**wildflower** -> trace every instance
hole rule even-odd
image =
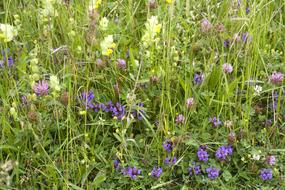
[[[260,170],[260,178],[264,181],[271,179],[272,179],[273,175],[273,174],[271,169],[264,169],[266,168]]]
[[[216,127],[222,125],[222,123],[219,118],[215,117],[211,118],[209,118],[209,122],[211,123],[213,127]]]
[[[135,179],[137,176],[141,174],[141,170],[136,168],[137,167],[127,167],[129,168],[124,168],[122,171],[123,175],[129,176],[131,179]]]
[[[108,36],[104,38],[104,40],[100,43],[101,51],[102,51],[102,55],[109,56],[113,53],[113,49],[117,46],[116,45],[113,41],[113,37],[112,35],[108,35]]]
[[[120,168],[120,161],[117,159],[116,158],[113,162],[113,165],[116,170],[119,170]]]
[[[262,86],[256,85],[254,88],[254,96],[256,96],[260,95],[260,94],[262,91]]]
[[[200,161],[202,161],[207,162],[209,158],[209,155],[206,150],[207,147],[203,146],[200,146],[197,152],[197,156]]]
[[[173,158],[169,157],[166,158],[164,162],[166,165],[175,165],[177,161],[177,157],[175,155]]]
[[[262,157],[258,154],[253,154],[252,156],[252,160],[256,160],[256,161],[260,160],[260,157]]]
[[[4,24],[0,23],[0,41],[2,38],[4,42],[9,42],[13,40],[18,34],[18,31],[13,26],[8,24]]]
[[[96,62],[96,66],[100,69],[102,69],[106,67],[106,62],[101,59],[97,59]]]
[[[21,98],[21,100],[22,104],[27,105],[28,103],[28,101],[27,96],[23,95]]]
[[[172,4],[174,0],[166,0],[167,5],[168,4]]]
[[[185,122],[185,117],[181,114],[179,114],[176,118],[175,122],[176,120],[176,124],[181,124]]]
[[[126,61],[123,59],[118,59],[117,62],[117,67],[122,70],[125,70],[126,68]]]
[[[56,91],[60,91],[60,87],[58,78],[56,77],[58,76],[53,75],[51,76],[50,77],[50,87]]]
[[[81,96],[81,100],[82,100],[84,104],[86,109],[93,109],[94,107],[94,103],[93,105],[92,101],[94,98],[95,97],[93,92],[91,91],[87,92],[83,92]]]
[[[206,169],[206,173],[208,174],[209,179],[213,180],[217,178],[219,175],[219,173],[220,169],[214,167],[210,167]]]
[[[159,178],[161,176],[163,169],[159,167],[154,167],[152,170],[151,175],[154,177]]]
[[[157,6],[156,0],[149,0],[148,5],[149,8],[151,9],[155,9]]]
[[[203,81],[205,77],[203,73],[197,74],[199,73],[195,73],[194,78],[194,83],[198,85],[202,84]]]
[[[158,83],[159,79],[157,76],[152,76],[150,77],[150,81],[153,85],[154,84]]]
[[[186,107],[189,109],[193,107],[194,103],[194,98],[191,97],[187,99],[186,102]]]
[[[108,20],[106,17],[104,17],[100,20],[99,25],[99,26],[102,31],[106,31],[107,30],[109,21]]]
[[[246,7],[246,14],[248,15],[250,12],[250,8],[248,7]]]
[[[225,127],[227,128],[231,128],[233,126],[233,122],[230,120],[228,120],[224,122]]]
[[[271,76],[269,76],[269,80],[272,84],[279,85],[281,84],[284,78],[284,74],[279,72],[273,72]]]
[[[163,143],[163,147],[166,151],[171,152],[172,151],[174,147],[174,142],[173,144],[172,140],[167,140]]]
[[[216,32],[221,33],[225,31],[225,28],[223,24],[219,23],[220,24],[215,25],[215,30]]]
[[[223,69],[224,73],[229,73],[227,74],[232,73],[233,69],[232,65],[226,63],[224,64],[223,65]]]
[[[201,21],[201,28],[202,32],[209,32],[212,28],[212,24],[208,21],[210,20],[204,19]]]
[[[151,16],[153,17],[149,18],[145,24],[146,28],[143,36],[142,37],[142,41],[145,48],[147,48],[153,44],[156,43],[154,44],[158,43],[159,39],[157,36],[157,34],[159,34],[161,30],[161,24],[158,23],[158,21],[157,16]]]
[[[198,175],[202,173],[202,170],[200,165],[196,165],[197,166],[190,167],[188,168],[189,176],[192,176],[194,172],[194,175]],[[195,162],[193,163],[195,164]]]
[[[242,39],[244,43],[249,42],[253,39],[252,38],[248,32],[242,34]]]
[[[231,40],[230,39],[226,39],[225,41],[224,39],[224,47],[229,47],[230,46]]]
[[[90,0],[89,5],[89,12],[93,12],[95,10],[99,8],[102,2],[102,0]]]
[[[228,136],[228,142],[229,144],[233,144],[236,140],[236,136],[234,132],[230,132]]]
[[[215,154],[216,158],[223,161],[226,160],[226,159],[230,154],[231,156],[233,152],[233,148],[230,146],[223,146],[219,147]]]
[[[276,161],[276,157],[272,155],[270,155],[266,157],[266,163],[272,166],[275,165]]]
[[[33,86],[33,88],[34,92],[38,95],[36,96],[41,96],[48,95],[48,93],[49,87],[47,82],[43,80],[42,80],[38,82]]]
[[[123,106],[118,102],[111,108],[112,117],[114,117],[118,119],[118,120],[122,120],[125,115],[125,107]]]

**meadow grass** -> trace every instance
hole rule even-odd
[[[0,125],[1,132],[0,147],[0,189],[185,189],[285,189],[284,177],[285,131],[284,89],[283,74],[285,70],[285,2],[281,0],[230,0],[226,1],[216,0],[99,0],[95,1],[83,0],[1,0],[0,5],[0,39]],[[204,150],[210,157],[204,161],[200,158]],[[159,167],[163,171],[155,176],[153,167]],[[268,169],[272,176],[266,177],[262,169]],[[218,169],[218,176],[213,173],[209,168]],[[14,26],[11,32],[6,24]],[[225,152],[219,152],[220,148],[226,148]],[[195,166],[199,167],[201,171],[197,172]]]

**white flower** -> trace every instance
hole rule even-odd
[[[101,30],[105,31],[106,29],[107,31],[108,24],[109,22],[107,18],[105,17],[103,17],[100,21],[99,25]]]
[[[53,75],[51,76],[50,77],[50,87],[56,91],[60,91],[60,87],[58,78],[56,77],[58,76]]]
[[[256,161],[260,160],[260,157],[262,156],[255,154],[252,155],[252,160],[256,160]]]
[[[19,35],[18,34],[17,30],[12,25],[6,24],[1,24],[0,22],[0,39],[3,38],[5,42],[9,42],[13,40],[15,36]]]
[[[254,88],[254,96],[256,96],[260,95],[260,94],[262,91],[262,87],[258,85],[257,84]]]

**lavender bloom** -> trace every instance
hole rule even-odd
[[[242,39],[244,43],[252,41],[252,37],[250,36],[248,32],[242,34]]]
[[[208,21],[210,20],[204,19],[201,21],[201,28],[202,32],[209,32],[212,28],[212,24]]]
[[[246,7],[246,14],[248,15],[250,12],[250,8],[248,7]]]
[[[9,69],[10,68],[13,66],[14,62],[14,60],[12,56],[9,56],[7,60],[7,56],[8,52],[9,54],[9,50],[7,50],[7,55],[3,49],[1,52],[3,56],[3,60],[0,60],[0,67],[3,68],[4,67],[4,63],[7,61]]]
[[[154,167],[151,173],[152,176],[158,178],[161,176],[163,169],[159,167]]]
[[[233,154],[233,148],[230,146],[222,146],[220,147],[219,147],[215,154],[216,158],[223,161],[226,160],[226,159],[228,156]]]
[[[81,100],[82,100],[87,110],[88,109],[94,109],[95,107],[95,106],[92,102],[92,101],[94,98],[95,97],[93,92],[91,91],[89,92],[83,92],[81,96]]]
[[[283,74],[279,72],[273,72],[271,76],[269,76],[269,81],[273,84],[277,85],[281,84],[284,78],[284,74]]]
[[[176,120],[176,124],[183,124],[185,121],[185,117],[181,114],[179,114],[176,118],[175,122]]]
[[[223,69],[224,73],[229,73],[227,74],[232,73],[233,69],[232,65],[226,63],[224,64],[223,65]]]
[[[190,97],[192,98],[188,98],[186,101],[186,107],[189,109],[193,107],[194,103],[194,98]]]
[[[264,181],[271,179],[272,179],[273,175],[273,174],[271,169],[264,169],[266,168],[260,170],[260,178]]]
[[[118,120],[122,120],[125,115],[125,107],[123,106],[118,102],[117,101],[116,105],[111,108],[112,116],[112,117],[116,117]]]
[[[166,158],[164,162],[166,165],[172,165],[176,164],[177,161],[177,157],[175,155],[173,158],[169,157]]]
[[[275,165],[276,161],[276,157],[272,155],[268,155],[270,156],[267,156],[266,161],[266,163],[272,166]]]
[[[129,176],[131,179],[135,179],[137,176],[141,174],[141,170],[136,168],[137,167],[127,167],[129,168],[124,168],[122,171],[123,175]]]
[[[188,168],[189,174],[189,176],[192,176],[194,172],[194,175],[198,175],[202,173],[201,166],[200,165],[196,165],[198,166],[190,167]]]
[[[28,103],[28,101],[27,96],[22,96],[21,99],[22,104],[27,105]]]
[[[206,150],[206,147],[202,146],[201,145],[197,152],[197,156],[200,161],[202,161],[207,162],[209,158],[209,155]]]
[[[204,74],[200,73],[201,74],[195,73],[194,78],[194,83],[198,85],[200,85],[203,81],[205,77],[204,78]]]
[[[11,55],[8,59],[8,66],[10,69],[13,65],[14,64],[14,60],[12,56]]]
[[[119,170],[120,168],[120,161],[117,159],[116,158],[113,162],[113,165],[116,170]]]
[[[118,59],[117,62],[117,67],[122,70],[125,70],[126,68],[126,61],[122,59]]]
[[[173,150],[174,146],[173,142],[171,140],[167,140],[163,143],[163,147],[166,151],[171,152]]]
[[[217,178],[219,175],[219,173],[220,169],[214,167],[210,167],[206,169],[206,173],[208,174],[209,179],[213,180]]]
[[[105,112],[107,113],[112,112],[113,106],[114,106],[112,101],[107,102],[109,103],[105,103],[107,104],[103,107],[102,105],[101,109]]]
[[[220,118],[214,117],[213,118],[209,118],[209,122],[211,123],[213,127],[216,127],[222,125],[222,122],[218,119]]]
[[[33,86],[33,88],[34,92],[38,95],[36,96],[41,96],[48,95],[48,93],[49,87],[47,82],[43,80],[42,80],[38,82]]]
[[[224,47],[228,47],[227,48],[229,47],[231,42],[230,39],[226,39],[225,41],[224,39]]]

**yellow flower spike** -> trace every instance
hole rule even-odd
[[[160,33],[161,31],[161,24],[158,24],[155,29],[156,34],[157,33]]]
[[[113,52],[113,50],[111,49],[107,49],[106,54],[108,56],[110,56]]]
[[[173,0],[166,0],[166,3],[171,4],[173,3]]]
[[[80,115],[86,115],[87,113],[85,110],[84,111],[80,111],[79,114]]]

